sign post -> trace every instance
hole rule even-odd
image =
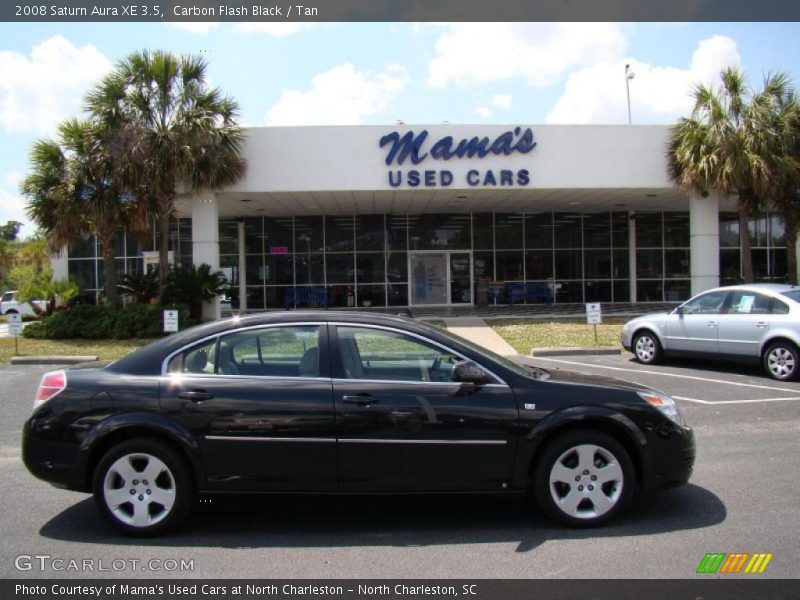
[[[164,332],[176,332],[179,330],[178,315],[178,310],[163,310],[164,323],[163,328]]]
[[[8,314],[7,317],[9,335],[14,335],[15,343],[15,356],[19,356],[18,347],[18,334],[20,334],[22,330],[22,316],[16,312],[12,314]]]
[[[594,335],[595,345],[598,345],[597,330],[597,325],[602,323],[601,303],[586,303],[587,324],[593,325],[594,329]]]

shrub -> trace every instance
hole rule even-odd
[[[165,307],[160,305],[149,305],[135,304],[122,308],[106,305],[95,305],[86,304],[58,311],[43,320],[26,326],[22,333],[25,338],[54,339],[80,338],[85,339],[114,339],[155,338],[163,335],[163,309],[168,308],[177,308],[179,312],[179,322],[182,329],[198,323],[190,318],[188,309],[184,307]]]

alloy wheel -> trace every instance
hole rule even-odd
[[[656,348],[656,342],[650,335],[641,335],[636,339],[635,350],[636,356],[643,362],[650,362],[655,356],[657,351]]]
[[[600,446],[592,444],[582,444],[570,448],[560,455],[551,468],[549,476],[550,493],[557,507],[568,516],[579,519],[592,519],[602,516],[613,508],[619,501],[623,493],[624,477],[623,470],[617,458],[608,450]]]
[[[148,527],[163,521],[169,514],[176,500],[176,484],[174,475],[164,462],[151,454],[143,453],[131,453],[118,458],[108,469],[105,475],[103,485],[103,498],[113,516],[126,525],[133,527]]]
[[[767,355],[767,367],[771,375],[777,379],[785,379],[789,378],[793,375],[796,366],[794,353],[784,346],[776,346],[769,351]]]

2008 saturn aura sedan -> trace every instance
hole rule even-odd
[[[217,321],[171,335],[108,365],[95,363],[44,374],[23,433],[23,460],[34,475],[59,487],[93,493],[100,510],[116,528],[131,535],[154,535],[175,527],[186,517],[199,495],[234,492],[363,493],[531,492],[541,509],[551,517],[571,526],[597,525],[621,513],[636,492],[686,483],[691,474],[695,452],[694,436],[671,397],[643,386],[611,379],[521,366],[439,329],[400,317],[353,313],[286,312]]]

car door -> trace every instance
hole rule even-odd
[[[345,324],[331,325],[331,351],[338,438],[338,465],[340,488],[345,491],[443,491],[503,489],[511,477],[515,447],[515,429],[518,419],[518,411],[512,390],[498,378],[492,376],[490,384],[478,386],[451,381],[451,372],[454,364],[466,357],[437,343],[417,335],[389,328]]]
[[[161,403],[165,412],[189,430],[196,438],[210,488],[224,490],[278,490],[323,491],[336,489],[336,448],[334,411],[327,356],[327,327],[311,323],[252,328],[230,333],[194,346],[171,358],[161,392]]]
[[[712,291],[698,296],[688,301],[677,310],[667,316],[665,324],[665,346],[668,351],[683,353],[714,354],[718,353],[718,329],[720,318],[723,313],[728,295],[728,291]]]
[[[719,317],[719,353],[737,356],[758,358],[760,354],[760,342],[767,333],[770,327],[771,321],[770,309],[772,301],[770,297],[753,291],[737,290],[732,292],[726,312]]]

